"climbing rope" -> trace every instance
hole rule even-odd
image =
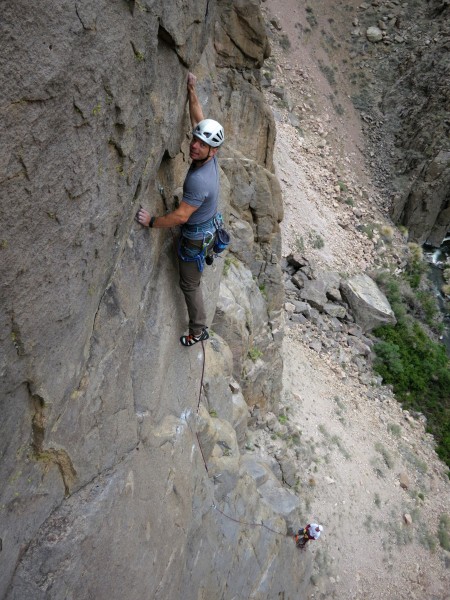
[[[284,537],[288,535],[271,528],[262,522],[261,523],[249,522],[243,521],[230,516],[223,511],[212,501],[212,507],[226,518],[240,525],[251,527],[261,527],[266,529],[272,533]],[[197,406],[197,416],[198,414],[200,405],[203,386],[205,368],[206,356],[205,351],[204,342],[202,339],[201,343],[203,356],[199,395]],[[209,472],[207,464],[197,432],[195,432],[199,449],[203,460],[205,470],[209,478]],[[188,424],[189,428],[192,430]]]
[[[228,515],[218,507],[214,502],[210,503],[212,508],[231,521],[243,526],[254,527],[262,527],[272,533],[284,537],[288,535],[275,530],[274,530],[262,522],[260,523],[251,523],[237,519]],[[198,416],[201,400],[204,378],[206,357],[204,342],[203,339],[201,342],[203,358],[202,363],[202,368],[199,393],[197,405],[196,414]],[[185,419],[192,434],[195,434],[205,470],[209,478],[210,476],[207,464],[197,431],[194,432],[191,427],[188,420]],[[163,201],[166,211],[169,211],[163,186],[159,185],[159,191]],[[177,251],[177,247],[175,235],[172,228],[170,230],[175,250]]]

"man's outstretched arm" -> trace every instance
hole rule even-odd
[[[153,221],[151,225],[154,228],[170,228],[176,226],[183,225],[198,208],[190,205],[182,200],[179,207],[173,211],[163,216],[157,217],[153,217]],[[141,207],[136,216],[136,220],[142,225],[148,227],[152,218],[148,211]]]
[[[195,76],[191,73],[188,74],[187,87],[188,93],[189,111],[191,122],[193,129],[201,121],[204,119],[203,111],[195,90],[195,85],[197,80]]]

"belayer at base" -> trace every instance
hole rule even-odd
[[[189,317],[189,333],[180,337],[181,344],[188,347],[209,338],[206,323],[206,313],[200,284],[206,256],[212,251],[217,237],[217,230],[221,225],[217,209],[220,189],[219,172],[216,154],[224,139],[224,129],[217,121],[205,118],[195,90],[196,77],[189,72],[187,84],[190,119],[193,127],[190,154],[192,162],[184,182],[182,199],[178,208],[163,216],[155,217],[142,208],[138,212],[137,219],[140,224],[152,228],[169,228],[181,225],[181,237],[178,251],[180,278],[180,287],[184,295]]]
[[[311,540],[318,540],[323,530],[322,526],[316,523],[312,523],[307,525],[303,528],[299,529],[297,535],[294,536],[297,548],[305,548],[306,544]]]

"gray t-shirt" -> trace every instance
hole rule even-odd
[[[217,209],[219,193],[219,173],[217,160],[215,156],[211,160],[198,167],[191,166],[186,176],[183,187],[183,200],[188,204],[192,206],[199,207],[190,217],[187,222],[188,225],[197,224],[210,220],[216,213]]]

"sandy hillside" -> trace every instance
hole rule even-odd
[[[272,454],[286,456],[295,464],[299,474],[298,491],[304,502],[304,520],[316,520],[325,526],[324,536],[305,550],[315,556],[310,598],[365,599],[450,599],[449,555],[440,548],[437,534],[439,520],[444,513],[450,514],[450,484],[433,449],[433,440],[424,430],[424,424],[403,411],[387,388],[362,382],[357,373],[333,363],[329,357],[312,349],[312,341],[322,334],[312,322],[288,326],[284,348],[284,394],[282,414],[301,431],[301,449],[287,448],[264,428],[255,432],[255,443]],[[357,15],[358,2],[341,3],[330,0],[309,3],[314,9],[313,15],[297,0],[268,0],[262,4],[272,32],[273,57],[267,63],[271,85],[266,92],[277,122],[276,171],[282,185],[285,203],[285,218],[282,224],[284,256],[300,246],[316,267],[348,273],[362,271],[379,259],[373,242],[361,230],[360,223],[386,221],[384,201],[372,186],[363,151],[364,147],[358,115],[353,109],[345,81],[345,43],[331,57],[320,43],[320,33],[304,33],[312,16],[319,21],[316,29],[344,40],[350,36],[351,19],[348,7],[353,4]],[[337,72],[339,93],[332,94],[325,74],[327,64],[333,60],[344,66],[342,74]]]

